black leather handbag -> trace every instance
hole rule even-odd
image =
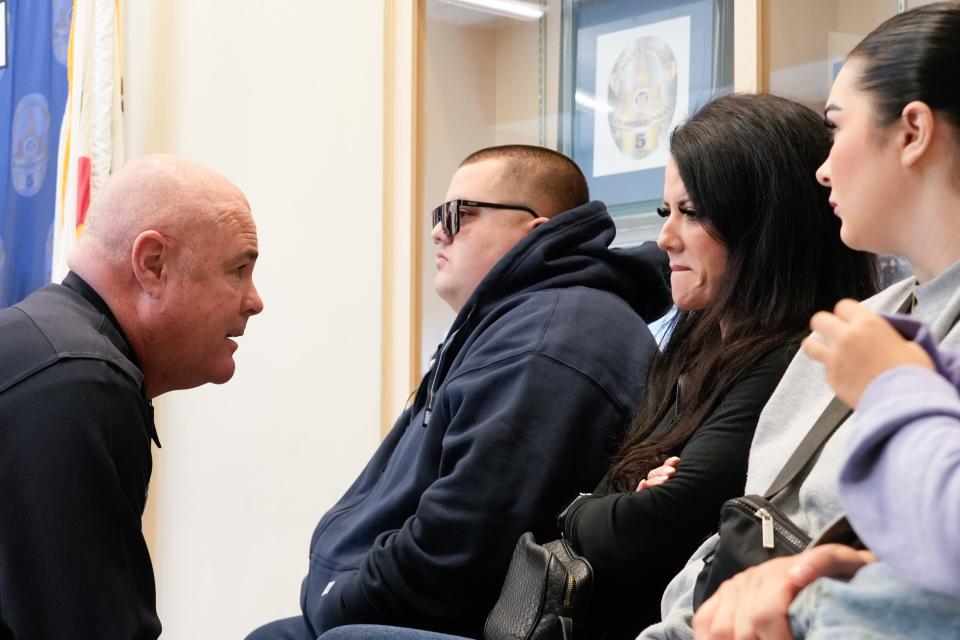
[[[713,552],[704,558],[705,565],[698,576],[695,587],[693,602],[695,610],[716,591],[722,582],[748,568],[774,558],[798,554],[812,542],[810,537],[780,512],[776,505],[777,500],[789,494],[787,488],[795,489],[809,472],[818,453],[833,433],[851,413],[851,409],[834,397],[794,452],[764,495],[750,495],[725,501],[720,513],[719,541]]]
[[[582,622],[586,617],[593,586],[593,571],[589,562],[572,550],[567,540],[561,539],[541,545],[536,543],[531,532],[521,536],[515,548],[499,599],[486,620],[483,636],[485,640],[570,640],[580,633]]]

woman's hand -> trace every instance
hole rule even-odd
[[[804,339],[803,348],[809,356],[825,365],[828,382],[838,397],[850,407],[855,407],[867,386],[877,377],[889,369],[905,365],[918,365],[934,370],[934,365],[928,354],[916,343],[905,340],[885,319],[861,306],[852,300],[844,299],[837,304],[833,313],[819,312],[812,317],[810,326],[817,334]]]
[[[666,483],[668,479],[674,476],[676,472],[676,468],[680,462],[680,457],[673,456],[664,461],[663,465],[650,471],[646,479],[641,480],[637,487],[636,491],[640,491]]]
[[[717,591],[699,608],[692,622],[696,640],[790,640],[792,636],[789,629],[788,610],[798,592],[819,577],[851,578],[863,566],[876,560],[872,553],[837,544],[828,544],[813,548],[795,556],[774,559],[743,571],[721,584]]]

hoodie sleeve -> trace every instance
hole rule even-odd
[[[956,386],[960,376],[960,367],[955,356],[942,352],[918,339],[933,357],[937,367],[937,372],[916,366],[903,366],[884,372],[865,390],[854,416],[855,423],[848,444],[848,457],[840,471],[839,498],[853,526],[866,544],[904,579],[925,588],[960,596],[960,398]]]
[[[433,419],[447,422],[436,480],[425,490],[415,513],[400,529],[381,533],[359,570],[342,580],[321,606],[324,628],[357,622],[428,625],[435,629],[479,637],[484,619],[497,599],[513,548],[522,532],[532,530],[539,540],[556,537],[555,516],[573,494],[592,488],[602,474],[603,463],[627,418],[594,379],[541,353],[526,353],[459,374],[447,382]]]

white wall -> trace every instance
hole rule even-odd
[[[127,150],[131,157],[155,150],[180,154],[220,170],[248,194],[259,227],[261,257],[254,276],[266,305],[264,313],[250,322],[237,354],[238,372],[228,385],[169,394],[157,402],[158,428],[163,447],[157,453],[146,522],[157,576],[159,610],[167,639],[240,638],[260,623],[298,613],[299,583],[307,569],[307,548],[316,519],[336,500],[369,456],[379,438],[383,135],[384,6],[381,0],[338,2],[259,2],[252,0],[125,2]]]

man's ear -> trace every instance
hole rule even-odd
[[[131,255],[131,262],[134,275],[143,290],[152,297],[159,297],[168,274],[168,265],[170,258],[170,247],[162,234],[153,230],[147,230],[138,235],[133,244]]]
[[[934,136],[935,122],[934,114],[928,105],[921,101],[914,101],[907,104],[901,112],[900,124],[902,128],[901,137],[903,146],[901,152],[901,161],[904,166],[911,167],[922,158],[930,147]]]
[[[542,216],[540,216],[529,222],[531,223],[530,231],[532,231],[541,225],[549,221],[549,218]]]

